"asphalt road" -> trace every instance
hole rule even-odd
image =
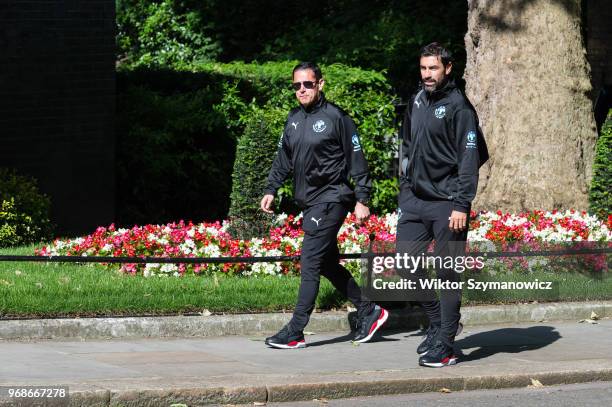
[[[427,393],[392,396],[367,397],[335,400],[317,400],[303,402],[281,403],[268,403],[266,407],[384,407],[407,406],[430,407],[446,406],[461,407],[514,407],[518,406],[527,407],[550,407],[609,406],[612,399],[612,382],[596,382],[591,383],[555,386],[547,386],[539,388],[525,388],[475,391],[444,393]]]

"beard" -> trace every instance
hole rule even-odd
[[[423,89],[429,94],[430,94],[444,87],[448,81],[448,77],[444,77],[441,81],[438,81],[434,80],[434,83],[430,85],[425,84],[425,80],[421,80]]]

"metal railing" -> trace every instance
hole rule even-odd
[[[100,256],[39,256],[17,255],[0,255],[0,261],[5,262],[25,261],[38,262],[93,263],[135,263],[139,264],[154,263],[167,263],[174,264],[178,263],[195,264],[251,263],[268,262],[277,262],[298,261],[301,256],[276,256],[246,257],[156,257],[150,256],[128,257]],[[498,258],[566,256],[608,254],[612,253],[612,247],[604,248],[571,249],[555,250],[546,250],[522,252],[507,251],[503,252],[468,252],[472,256],[482,256],[488,258]],[[341,253],[339,259],[369,259],[382,256],[396,256],[395,252]]]

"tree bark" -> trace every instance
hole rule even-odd
[[[468,31],[465,38],[467,54],[467,62],[465,74],[467,95],[476,108],[489,149],[491,158],[481,169],[478,195],[473,207],[477,210],[490,210],[517,211],[539,209],[569,209],[586,210],[597,134],[592,110],[590,72],[581,32],[581,11],[580,0],[468,0]]]

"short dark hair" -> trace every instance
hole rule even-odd
[[[420,57],[425,57],[432,56],[439,57],[443,65],[446,66],[453,61],[453,57],[451,52],[447,49],[437,42],[433,42],[429,44],[422,47],[420,51]]]
[[[301,62],[293,68],[292,74],[292,78],[296,71],[303,70],[311,70],[314,72],[316,80],[318,81],[322,78],[322,74],[321,70],[317,64],[313,62],[307,61],[303,61],[305,62]]]

